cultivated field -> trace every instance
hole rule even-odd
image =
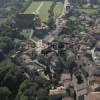
[[[29,7],[28,7],[24,13],[28,13],[37,12],[37,10],[40,14],[40,18],[41,16],[42,21],[47,21],[48,19],[48,10],[49,10],[52,3],[51,1],[33,1]],[[59,3],[56,5],[56,6],[54,11],[56,16],[60,16],[59,15],[61,12],[63,8],[63,4]]]

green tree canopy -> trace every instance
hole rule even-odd
[[[6,87],[0,87],[0,100],[8,100],[10,95],[11,95],[11,91]]]
[[[50,82],[47,80],[39,76],[37,77],[33,80],[29,80],[29,79],[24,81],[21,85],[19,89],[18,95],[17,95],[15,100],[23,100],[21,99],[25,97],[26,98],[28,98],[25,100],[29,99],[27,100],[48,100],[48,94],[50,87]]]

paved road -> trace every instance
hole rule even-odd
[[[46,36],[44,40],[49,41],[47,42],[52,42],[50,41],[55,40],[53,39],[59,35],[59,32],[60,34],[63,29],[62,25],[63,26],[65,26],[65,20],[61,17],[64,16],[65,16],[66,12],[66,6],[70,4],[68,0],[65,0],[63,10],[61,14],[56,20],[55,25],[56,23],[56,29],[51,32],[48,36]],[[59,20],[61,19],[62,19],[62,23],[60,24],[59,25]],[[59,18],[60,18],[60,19],[59,19]]]

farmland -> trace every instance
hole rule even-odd
[[[28,13],[29,14],[33,12],[36,12],[39,7],[41,4],[42,3],[43,3],[39,10],[38,9],[38,13],[39,13],[42,20],[43,21],[47,21],[48,19],[48,10],[49,10],[52,3],[51,1],[47,1],[43,2],[45,1],[40,1],[36,2],[38,1],[33,1],[29,7],[28,7],[24,13]],[[58,17],[61,12],[63,8],[63,4],[59,3],[58,3],[55,8],[54,10],[56,17],[57,15]]]

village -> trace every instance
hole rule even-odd
[[[37,75],[40,75],[48,80],[52,80],[56,74],[58,75],[59,79],[58,81],[57,79],[57,85],[52,87],[49,91],[50,100],[99,100],[100,98],[100,15],[94,15],[80,12],[77,7],[73,6],[68,0],[60,1],[64,4],[63,6],[63,10],[59,17],[57,17],[55,21],[55,16],[53,11],[57,2],[59,1],[55,0],[54,0],[51,7],[49,11],[49,15],[50,23],[51,24],[47,25],[41,21],[41,19],[39,15],[39,13],[25,14],[21,13],[16,15],[16,19],[14,23],[14,28],[23,28],[28,29],[30,30],[30,34],[28,38],[24,41],[21,41],[19,50],[13,55],[11,57],[12,60],[15,64],[20,65],[21,68],[25,70],[25,75],[29,78],[33,78]],[[35,36],[36,36],[40,38],[40,39],[36,41],[31,38]],[[70,16],[74,16],[76,18],[74,22],[73,19],[69,19],[72,17]],[[88,0],[88,4],[84,6],[86,7],[90,5],[89,1]]]

